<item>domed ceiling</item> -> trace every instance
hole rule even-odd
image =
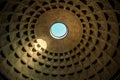
[[[3,80],[119,80],[120,78],[120,0],[0,0],[0,79]],[[65,37],[61,39],[57,39],[51,36],[50,31],[52,25],[57,22],[63,23],[67,26],[68,32]]]

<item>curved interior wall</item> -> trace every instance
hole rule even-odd
[[[4,80],[8,79],[9,80],[64,80],[119,80],[120,78],[120,20],[120,0],[0,0],[0,79]],[[48,30],[51,24],[56,21],[60,21],[64,22],[68,27],[69,31],[67,36],[63,39],[59,40],[53,39],[50,35]],[[46,43],[46,47],[42,46],[38,39],[43,39]]]

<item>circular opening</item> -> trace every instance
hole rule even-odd
[[[50,31],[51,36],[56,39],[60,39],[65,38],[68,32],[66,25],[62,23],[56,22],[58,23],[55,23],[51,26]]]

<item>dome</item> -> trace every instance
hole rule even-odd
[[[120,78],[120,4],[120,0],[0,0],[0,79],[3,80],[119,80]]]

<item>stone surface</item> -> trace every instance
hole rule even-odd
[[[120,80],[120,22],[120,4],[119,0],[0,0],[0,80],[58,80]],[[55,22],[62,22],[66,24],[68,28],[68,34],[64,39],[57,40],[52,37],[51,36],[49,31],[51,26]]]

